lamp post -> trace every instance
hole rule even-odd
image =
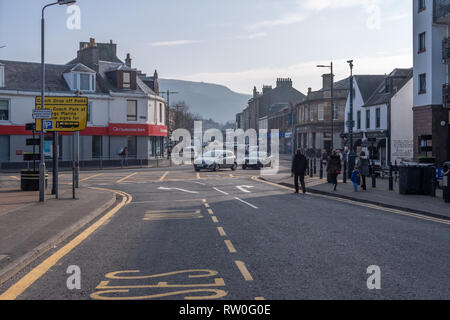
[[[333,62],[331,62],[329,66],[325,65],[317,65],[318,68],[330,68],[331,72],[331,149],[334,150],[334,104],[334,81],[333,66]]]
[[[348,158],[348,178],[350,178],[355,164],[356,154],[353,147],[353,129],[354,125],[353,114],[353,66],[353,60],[350,60],[346,62],[349,64],[350,68],[350,88],[349,86],[350,93],[349,104],[350,108],[349,113],[349,121],[348,125],[349,133],[349,140],[350,148]]]
[[[56,5],[70,5],[76,3],[76,0],[58,0],[58,1],[44,6],[42,9],[41,28],[41,110],[45,109],[45,15],[45,9],[51,6]],[[44,133],[43,120],[37,120],[41,121],[40,144],[40,164],[39,169],[40,171],[39,188],[40,191],[39,198],[40,203],[45,201],[45,170],[44,145]]]

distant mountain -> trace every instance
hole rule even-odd
[[[243,110],[247,105],[248,101],[252,96],[234,92],[225,86],[214,84],[199,82],[194,82],[178,80],[159,79],[159,87],[161,92],[169,90],[179,92],[179,94],[171,95],[170,100],[171,105],[179,101],[185,101],[188,106],[191,113],[198,114],[205,119],[212,119],[217,122],[225,124],[228,121],[235,121],[235,115]]]

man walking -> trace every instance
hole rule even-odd
[[[308,168],[308,161],[304,155],[302,154],[301,149],[297,150],[296,154],[292,162],[292,168],[291,170],[292,174],[291,176],[295,177],[295,187],[296,191],[295,193],[299,194],[299,179],[301,184],[304,195],[306,193],[305,178],[305,174]]]

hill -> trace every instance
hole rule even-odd
[[[179,94],[171,95],[170,102],[171,105],[179,101],[185,101],[189,107],[189,111],[195,114],[199,114],[203,119],[212,119],[217,122],[225,124],[228,121],[235,121],[235,115],[243,110],[247,105],[248,101],[252,96],[234,92],[225,86],[214,84],[199,82],[194,82],[181,80],[159,79],[159,86],[161,92],[169,90],[178,92]]]

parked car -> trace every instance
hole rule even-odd
[[[200,156],[194,160],[194,168],[196,172],[198,172],[203,169],[204,170],[209,170],[216,171],[223,168],[229,168],[233,171],[237,169],[237,161],[236,157],[233,152],[224,150],[212,150],[206,152],[201,156]]]
[[[272,157],[267,155],[267,153],[258,151],[253,151],[249,153],[249,155],[244,158],[244,164],[242,165],[242,169],[245,170],[248,168],[254,168],[259,169],[267,166],[271,166],[272,164]]]

